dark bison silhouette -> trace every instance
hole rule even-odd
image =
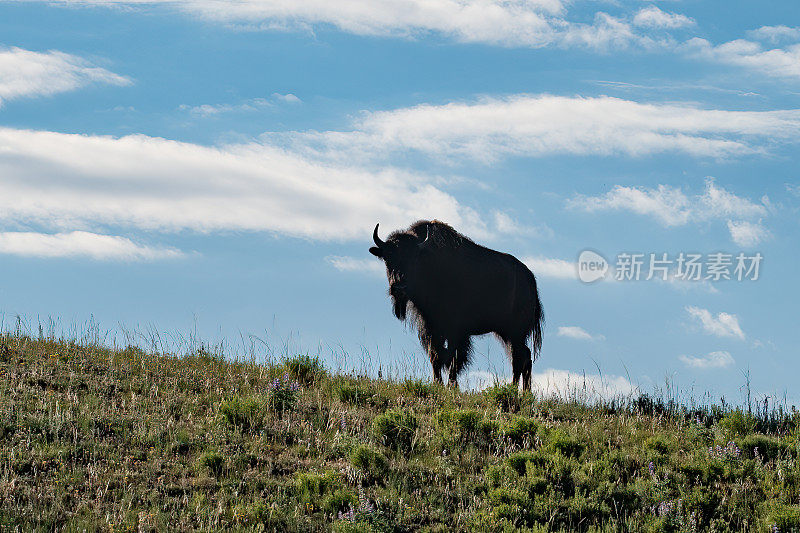
[[[469,364],[471,356],[471,336],[493,333],[504,343],[512,363],[513,381],[516,386],[522,376],[524,390],[530,389],[532,363],[538,356],[541,348],[544,317],[534,275],[523,263],[511,255],[492,250],[477,244],[442,221],[422,221],[415,222],[406,230],[393,232],[383,242],[378,235],[378,224],[373,233],[374,246],[368,250],[385,262],[394,314],[400,320],[409,319],[417,329],[420,340],[431,361],[434,381],[442,383],[441,369],[449,368],[449,385],[456,386],[459,373]],[[532,339],[533,356],[527,344]]]

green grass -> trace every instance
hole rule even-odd
[[[458,392],[416,380],[398,382],[339,375],[327,371],[319,360],[305,356],[272,365],[228,361],[203,349],[184,357],[152,355],[136,348],[115,351],[94,345],[0,334],[0,530],[170,531],[174,530],[305,531],[774,531],[800,531],[800,416],[783,412],[755,413],[713,405],[697,410],[643,396],[629,401],[608,401],[587,405],[572,400],[541,399],[500,385],[481,393]]]

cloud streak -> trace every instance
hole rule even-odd
[[[707,178],[703,195],[688,195],[679,188],[661,184],[656,188],[617,186],[605,194],[597,196],[576,196],[567,202],[568,207],[588,212],[615,211],[629,211],[639,215],[650,216],[666,227],[682,226],[690,223],[727,219],[727,227],[734,242],[742,246],[753,246],[765,238],[770,234],[761,225],[743,220],[767,216],[770,208],[769,198],[764,197],[758,202],[738,196],[716,185],[713,178]]]
[[[104,261],[149,261],[180,258],[186,256],[183,252],[174,248],[149,246],[138,244],[124,237],[98,234],[82,231],[75,231],[55,234],[46,234],[31,232],[0,232],[0,254],[28,257],[49,258],[85,258]]]
[[[692,356],[682,355],[678,357],[685,365],[692,368],[705,369],[718,369],[730,367],[735,364],[735,360],[728,351],[716,351],[702,356]]]
[[[210,147],[140,135],[117,137],[82,135],[0,128],[0,222],[37,224],[60,230],[116,226],[174,232],[185,230],[204,232],[232,230],[263,231],[298,237],[327,240],[367,239],[376,220],[390,227],[401,227],[420,218],[437,216],[480,238],[486,235],[486,227],[477,214],[420,176],[389,168],[371,173],[356,167],[318,163],[269,145],[255,143]]]
[[[602,340],[606,338],[602,335],[592,335],[579,326],[560,326],[557,331],[557,335],[561,337],[565,337],[580,340],[589,340],[587,341]]]
[[[132,84],[130,79],[97,66],[82,58],[58,51],[36,52],[13,47],[6,49],[0,48],[0,106],[5,101],[25,97],[48,96],[77,89],[94,83],[123,86]]]
[[[664,153],[679,153],[697,157],[723,158],[767,153],[768,145],[795,143],[800,136],[800,109],[762,112],[710,110],[687,105],[647,104],[611,97],[589,98],[520,94],[501,98],[483,98],[473,102],[455,102],[442,105],[422,105],[389,111],[367,113],[355,123],[353,131],[299,132],[276,135],[294,149],[320,157],[345,160],[374,158],[378,154],[416,152],[438,159],[456,161],[465,159],[489,163],[508,157],[540,157],[552,155],[611,156],[618,155],[638,157]]]
[[[745,335],[740,326],[738,321],[738,317],[729,313],[721,312],[715,317],[707,310],[693,306],[687,306],[686,309],[690,316],[700,322],[705,332],[718,337],[730,337],[745,340]]]

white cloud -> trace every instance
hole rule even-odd
[[[769,41],[773,43],[777,43],[781,41],[796,41],[800,40],[800,27],[790,27],[783,25],[778,25],[774,26],[763,26],[757,29],[747,32],[748,36],[754,39],[759,40]]]
[[[655,6],[649,6],[640,10],[633,18],[633,24],[641,27],[661,29],[676,29],[694,25],[695,21],[691,18],[684,15],[666,12]]]
[[[697,58],[720,63],[742,67],[774,77],[785,78],[800,78],[800,44],[793,44],[783,48],[766,49],[758,42],[739,39],[714,46],[709,41],[699,38],[692,38],[681,47],[684,51]]]
[[[590,334],[582,328],[577,326],[562,326],[558,327],[557,334],[559,336],[582,340],[587,340],[591,341],[596,340],[602,340],[606,337],[599,335],[594,336]]]
[[[288,103],[297,104],[303,101],[295,95],[291,93],[284,94],[278,93],[273,93],[272,96],[276,99]]]
[[[770,235],[769,231],[760,224],[746,221],[733,221],[729,220],[727,223],[732,240],[738,245],[744,247],[752,247],[767,239]]]
[[[554,234],[553,230],[546,225],[530,226],[522,225],[506,213],[499,211],[493,211],[494,228],[497,233],[516,236],[539,237],[553,238]]]
[[[320,164],[269,145],[254,143],[209,147],[140,135],[119,138],[0,128],[0,222],[33,223],[64,230],[117,226],[173,231],[190,230],[201,232],[224,230],[265,231],[300,237],[331,240],[368,239],[376,221],[388,228],[403,227],[417,219],[435,217],[445,220],[466,233],[481,238],[488,233],[479,216],[422,177],[390,169],[372,172],[345,165]]]
[[[735,364],[734,358],[726,351],[717,351],[701,356],[690,356],[682,355],[678,357],[683,363],[690,367],[703,369],[708,368],[725,368]]]
[[[271,99],[263,98],[252,98],[236,104],[226,103],[213,104],[189,105],[186,104],[179,106],[179,110],[188,111],[194,115],[206,118],[207,117],[228,113],[241,113],[261,111],[273,108],[279,103],[288,104],[297,104],[302,102],[298,97],[290,93],[286,94],[272,93]]]
[[[661,184],[656,188],[616,186],[610,191],[602,195],[592,197],[578,196],[568,201],[568,206],[591,212],[615,210],[626,210],[640,215],[651,216],[666,226],[681,226],[693,222],[731,218],[750,218],[766,216],[769,210],[769,200],[765,197],[758,203],[738,196],[716,185],[713,179],[706,178],[704,194],[689,196],[680,189]],[[728,226],[734,241],[741,244],[737,238],[753,237],[759,230],[739,222],[733,223],[729,221]],[[758,237],[763,237],[766,233],[759,233]]]
[[[578,279],[576,263],[560,259],[531,256],[522,258],[522,262],[528,266],[537,277],[553,278],[558,279]]]
[[[384,263],[380,260],[374,257],[368,258],[357,258],[346,256],[329,256],[324,259],[338,270],[344,272],[364,272],[372,274],[383,274],[385,271]]]
[[[104,235],[80,231],[67,232],[69,233],[46,234],[30,232],[0,232],[0,254],[5,254],[29,257],[51,258],[72,257],[85,257],[96,260],[139,261],[149,261],[163,259],[171,259],[183,257],[184,253],[174,248],[154,247],[137,244],[127,238],[118,236]]]
[[[597,11],[591,23],[573,22],[566,18],[565,1],[553,0],[341,0],[332,3],[321,0],[247,0],[232,2],[221,0],[183,0],[177,3],[170,0],[96,0],[51,2],[73,5],[169,5],[206,19],[232,25],[241,25],[249,29],[314,31],[316,27],[333,26],[342,31],[358,35],[415,38],[433,34],[466,43],[480,43],[512,47],[542,47],[546,46],[579,47],[602,50],[632,46],[649,47],[659,44],[648,36],[635,33],[629,21]]]
[[[442,105],[423,105],[389,111],[367,113],[355,123],[353,131],[301,132],[277,135],[296,150],[333,159],[349,160],[383,157],[392,152],[405,153],[411,150],[434,157],[448,159],[467,158],[488,163],[503,157],[518,156],[537,157],[555,154],[644,156],[661,153],[682,153],[698,157],[725,157],[767,152],[767,144],[794,143],[800,138],[800,110],[769,111],[765,112],[709,110],[686,105],[647,104],[611,97],[587,98],[521,94],[502,98],[484,98],[472,103],[455,102]]]
[[[639,393],[639,388],[629,382],[626,378],[621,376],[578,373],[566,370],[549,368],[542,372],[532,373],[531,379],[534,392],[546,396],[555,396],[564,399],[577,399],[586,401],[632,395]],[[497,383],[509,383],[511,378],[484,371],[470,371],[467,376],[467,388],[482,390]]]
[[[745,335],[740,326],[736,315],[720,312],[715,318],[708,310],[692,306],[687,306],[686,310],[692,318],[697,319],[701,324],[706,333],[720,337],[730,337],[737,338],[741,340],[745,340]]]
[[[268,100],[261,98],[254,98],[238,104],[203,104],[195,106],[181,105],[179,109],[201,117],[208,117],[226,113],[237,112],[248,112],[259,111],[273,106]]]
[[[0,48],[0,106],[4,100],[24,97],[47,96],[80,88],[93,83],[101,83],[115,85],[127,85],[131,83],[130,79],[94,65],[86,60],[76,56],[57,51],[35,52],[14,47],[7,49]]]

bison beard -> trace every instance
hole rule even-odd
[[[514,383],[518,384],[521,376],[525,390],[530,388],[532,362],[538,357],[541,347],[544,317],[534,275],[525,265],[512,256],[480,246],[440,221],[418,221],[406,230],[394,232],[384,242],[379,238],[377,225],[373,233],[374,247],[370,248],[371,253],[385,261],[394,313],[399,320],[410,320],[417,329],[420,340],[431,361],[434,381],[442,382],[441,369],[448,368],[450,384],[456,386],[459,373],[469,364],[471,356],[471,336],[493,333],[503,342],[511,359]],[[534,352],[527,346],[530,340]]]

